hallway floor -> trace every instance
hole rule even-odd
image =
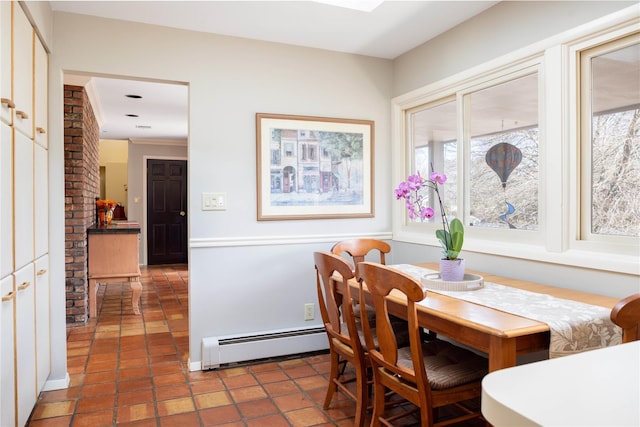
[[[215,370],[188,372],[188,273],[186,264],[142,268],[141,315],[134,315],[130,304],[131,292],[128,285],[113,284],[99,287],[97,319],[91,319],[86,326],[67,328],[67,354],[70,388],[42,393],[27,425],[32,427],[107,426],[174,427],[208,426],[259,427],[353,426],[355,404],[341,393],[335,394],[330,410],[324,411],[322,405],[328,381],[329,361],[327,354],[313,355]]]

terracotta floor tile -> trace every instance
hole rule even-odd
[[[103,383],[86,385],[82,386],[80,393],[80,397],[89,397],[94,396],[115,394],[116,390],[116,385],[114,381],[109,383]]]
[[[186,378],[182,372],[172,374],[164,375],[156,375],[154,370],[153,383],[155,387],[160,387],[164,386],[181,384],[186,382]]]
[[[194,394],[198,394],[203,393],[224,390],[225,387],[221,379],[216,377],[212,379],[203,381],[191,382],[191,389]]]
[[[301,391],[296,384],[291,381],[282,381],[280,382],[264,384],[263,383],[263,387],[271,397],[275,397],[294,393],[298,393]]]
[[[50,418],[68,415],[72,415],[75,409],[76,400],[67,400],[59,402],[47,402],[36,406],[36,407],[32,416],[35,419]]]
[[[237,406],[240,412],[244,418],[253,418],[266,415],[278,413],[278,409],[272,400],[268,398],[247,402],[239,403],[238,402]]]
[[[70,400],[78,398],[80,390],[80,387],[76,386],[71,386],[66,389],[57,390],[42,392],[40,395],[40,402],[54,402],[59,401]]]
[[[142,378],[137,378],[129,380],[123,381],[118,382],[118,392],[121,393],[130,391],[148,389],[152,388],[152,377],[140,377]]]
[[[326,389],[328,385],[328,381],[327,378],[319,375],[312,376],[306,377],[296,379],[295,381],[301,389],[306,391],[309,390],[317,389],[321,388]]]
[[[155,411],[155,405],[152,403],[144,403],[129,406],[119,407],[117,409],[117,423],[135,421],[149,418],[153,418],[156,416]]]
[[[115,381],[116,372],[113,370],[109,370],[101,372],[93,373],[87,373],[84,378],[84,384],[93,384],[111,382]]]
[[[146,419],[129,422],[121,422],[117,423],[117,427],[157,427],[157,423],[155,418],[149,418],[151,419]]]
[[[191,396],[191,391],[188,384],[184,383],[184,384],[175,385],[163,387],[157,387],[154,389],[155,393],[155,397],[157,401],[165,400],[182,397],[186,397]]]
[[[77,414],[73,417],[72,427],[102,427],[113,426],[114,414],[114,410],[112,409],[89,413]]]
[[[227,388],[231,389],[257,385],[258,383],[255,377],[251,374],[244,374],[240,375],[225,377],[222,378],[223,382]]]
[[[237,409],[234,405],[223,406],[214,408],[210,408],[199,411],[200,417],[204,426],[214,426],[223,424],[226,425],[232,422],[238,422],[241,420],[241,416]]]
[[[262,384],[280,381],[289,380],[289,378],[286,373],[279,369],[277,370],[261,372],[254,373],[255,378]]]
[[[277,407],[283,412],[309,407],[315,405],[312,401],[305,397],[305,395],[301,393],[297,393],[295,394],[277,397],[273,399]]]
[[[146,389],[144,390],[138,390],[127,392],[122,392],[118,393],[116,402],[118,406],[127,406],[144,403],[149,403],[154,402],[154,394],[152,389]]]
[[[67,427],[71,426],[71,418],[70,414],[69,416],[50,418],[37,420],[33,420],[29,425],[31,427]]]
[[[260,385],[256,385],[256,386],[232,389],[229,391],[233,399],[236,403],[256,400],[261,399],[267,397],[267,393]]]
[[[91,397],[83,398],[79,399],[77,405],[76,409],[76,413],[94,412],[99,410],[112,409],[115,405],[116,395],[104,395],[106,396]]]
[[[284,414],[294,427],[303,427],[312,426],[328,422],[326,415],[316,407],[306,408],[287,412]]]
[[[122,365],[119,371],[119,380],[122,381],[137,378],[143,377],[147,377],[151,375],[151,371],[149,366],[141,366],[129,368],[122,368]]]
[[[162,401],[157,402],[158,412],[161,417],[163,416],[170,415],[187,412],[195,411],[195,408],[193,400],[191,397],[185,397],[183,398],[179,398]]]
[[[161,427],[177,427],[196,426],[200,426],[200,420],[197,412],[193,412],[181,414],[168,416],[160,418],[160,423]]]
[[[225,391],[219,391],[221,392],[216,392],[200,394],[194,396],[197,408],[200,409],[218,407],[232,404],[233,402],[229,394]]]
[[[247,427],[290,427],[290,425],[286,418],[281,414],[273,414],[275,415],[270,415],[253,419],[247,421]]]

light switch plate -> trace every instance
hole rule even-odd
[[[227,200],[226,193],[202,193],[202,211],[215,210],[226,210]]]

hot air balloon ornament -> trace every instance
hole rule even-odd
[[[485,160],[487,164],[498,176],[501,181],[504,194],[504,198],[507,210],[504,214],[498,217],[503,221],[512,229],[516,228],[506,216],[515,213],[515,207],[506,200],[506,189],[508,178],[513,171],[520,163],[522,159],[522,153],[520,149],[512,144],[508,143],[498,143],[490,148],[485,155]]]
[[[465,261],[459,256],[464,240],[464,228],[462,222],[456,217],[449,223],[440,195],[439,186],[445,183],[447,179],[446,175],[433,171],[427,180],[418,173],[411,175],[396,188],[394,192],[397,200],[404,199],[410,219],[426,220],[432,218],[435,213],[432,207],[428,206],[429,200],[429,190],[433,190],[438,199],[442,222],[442,229],[436,230],[436,236],[442,247],[443,257],[440,262],[440,275],[443,281],[461,281],[464,277]]]

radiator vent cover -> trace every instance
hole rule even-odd
[[[224,364],[301,353],[323,350],[328,348],[327,336],[323,327],[315,327],[311,328],[268,331],[255,334],[212,337],[202,338],[202,370],[213,369],[217,368]]]

